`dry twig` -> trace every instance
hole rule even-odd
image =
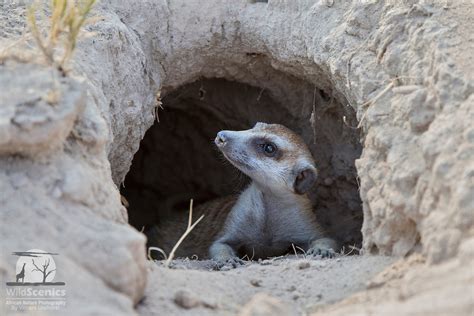
[[[170,264],[174,257],[176,251],[187,236],[194,228],[204,217],[204,215],[201,216],[196,222],[192,223],[193,202],[193,199],[191,199],[190,202],[189,212],[188,225],[186,230],[172,249],[168,257],[165,262],[165,267],[169,267]]]

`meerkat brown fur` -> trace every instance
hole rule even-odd
[[[337,249],[337,243],[325,235],[317,222],[310,200],[306,194],[314,185],[317,177],[317,171],[313,157],[301,137],[282,125],[258,123],[251,129],[242,131],[222,131],[217,134],[215,144],[229,162],[251,179],[249,186],[236,197],[223,198],[196,209],[197,216],[203,213],[208,220],[197,225],[189,240],[177,255],[189,256],[203,252],[204,248],[208,248],[208,254],[200,253],[201,257],[209,257],[218,261],[240,262],[240,258],[244,256],[255,259],[283,255],[291,251],[293,245],[304,250],[308,254],[320,254],[326,257],[332,257]],[[160,231],[156,227],[153,236],[154,244],[163,247],[159,242],[169,235],[169,230]]]
[[[218,133],[215,142],[222,153],[233,165],[252,179],[251,184],[240,195],[228,216],[223,229],[216,241],[211,246],[209,251],[211,258],[219,260],[228,260],[243,254],[256,258],[263,258],[285,254],[294,245],[300,247],[310,254],[320,254],[331,257],[337,246],[334,241],[324,236],[313,212],[310,200],[305,194],[314,186],[317,175],[317,170],[311,153],[301,138],[283,125],[257,123],[254,128],[244,131],[222,131]]]

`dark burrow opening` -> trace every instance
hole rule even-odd
[[[181,212],[187,217],[190,198],[194,199],[195,205],[212,199],[240,192],[249,180],[228,163],[224,162],[213,142],[218,130],[240,130],[252,128],[256,122],[277,123],[285,125],[302,136],[314,156],[319,172],[318,181],[309,194],[319,221],[328,234],[339,241],[346,249],[350,246],[360,247],[362,241],[361,228],[363,218],[362,205],[358,190],[357,174],[354,163],[362,152],[355,114],[351,107],[333,97],[333,91],[322,90],[305,81],[290,77],[292,85],[278,96],[270,89],[262,88],[243,83],[221,79],[201,79],[185,85],[165,95],[163,99],[163,109],[159,114],[159,120],[147,132],[135,156],[121,192],[128,202],[129,223],[139,230],[167,220],[173,212]],[[281,101],[281,95],[286,97]]]

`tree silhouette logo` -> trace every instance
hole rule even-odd
[[[20,286],[43,285],[51,285],[58,286],[65,285],[65,282],[53,282],[56,274],[56,264],[53,258],[58,253],[51,253],[38,249],[33,249],[23,252],[13,252],[12,255],[19,256],[16,265],[16,278],[15,282],[7,282],[7,286]]]

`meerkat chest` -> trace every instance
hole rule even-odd
[[[312,233],[312,228],[310,224],[311,219],[308,218],[299,214],[298,210],[283,210],[275,212],[265,212],[255,223],[255,228],[253,231],[256,236],[252,236],[258,239],[258,235],[262,239],[269,242],[287,241],[294,242],[303,239],[309,238]]]
[[[288,252],[291,248],[292,244],[303,247],[312,240],[317,233],[312,216],[311,212],[304,211],[299,203],[264,195],[252,185],[247,190],[242,193],[232,210],[227,222],[225,235],[231,236],[240,255],[247,255],[254,258],[261,258],[282,255]]]
[[[292,245],[303,247],[312,239],[314,232],[307,218],[291,210],[281,210],[281,212],[270,212],[263,209],[258,210],[249,210],[247,219],[242,222],[240,227],[241,233],[241,247],[239,252],[255,258],[263,258],[282,255],[286,253],[291,249]]]
[[[291,246],[291,241],[287,238],[287,234],[266,222],[262,221],[263,222],[253,222],[253,226],[245,226],[241,239],[240,246],[238,250],[240,255],[248,255],[249,257],[254,259],[271,257],[281,255],[286,252]]]

